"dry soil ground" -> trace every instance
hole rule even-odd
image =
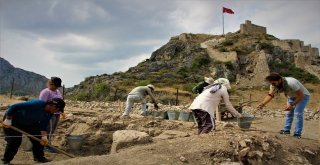
[[[193,122],[186,122],[175,120],[167,120],[156,118],[152,116],[144,117],[133,115],[131,119],[120,119],[121,112],[116,110],[112,111],[108,110],[103,106],[90,108],[82,106],[82,104],[68,102],[66,109],[66,113],[70,114],[67,118],[61,121],[54,140],[54,145],[67,152],[76,156],[76,158],[71,158],[59,153],[52,153],[46,152],[46,157],[52,160],[49,164],[99,164],[103,165],[108,164],[216,164],[319,164],[320,160],[319,119],[306,120],[305,123],[303,137],[300,139],[293,138],[292,135],[288,136],[278,134],[278,131],[282,128],[284,120],[283,116],[260,115],[249,130],[241,130],[233,119],[217,123],[217,128],[214,132],[204,135],[197,135],[195,126]],[[132,129],[147,133],[154,138],[151,143],[140,145],[137,144],[120,149],[114,154],[110,154],[112,142],[112,135],[115,130]],[[85,134],[85,142],[80,151],[72,151],[66,143],[64,134],[70,131],[74,133]],[[32,159],[32,152],[26,151],[21,146],[18,153],[11,163],[17,165],[36,164]],[[1,130],[0,135],[0,153],[3,154],[5,145],[3,132]],[[1,96],[1,103],[5,104],[9,103],[20,102],[19,100],[6,98],[5,96]],[[104,106],[115,107],[112,103]],[[252,107],[246,107],[248,113]],[[1,110],[1,117],[5,110]],[[226,123],[232,123],[226,126]]]

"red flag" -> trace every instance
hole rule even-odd
[[[231,9],[223,7],[223,13],[235,14],[233,13],[235,12]]]

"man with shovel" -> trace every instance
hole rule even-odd
[[[5,152],[2,159],[1,159],[3,164],[10,164],[10,162],[14,157],[18,151],[20,145],[22,141],[22,133],[13,129],[16,128],[30,134],[39,139],[41,139],[39,142],[29,137],[29,138],[33,145],[32,149],[33,153],[34,161],[42,163],[49,162],[49,160],[44,157],[44,146],[48,145],[48,142],[46,128],[52,115],[53,114],[59,111],[62,112],[64,111],[65,103],[61,98],[55,98],[47,101],[39,100],[31,100],[24,102],[18,103],[10,106],[6,112],[2,124],[4,129],[6,144]],[[10,128],[12,125],[12,129]]]

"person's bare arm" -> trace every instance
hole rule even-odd
[[[302,91],[300,90],[299,90],[295,92],[296,96],[295,100],[293,100],[295,101],[291,103],[286,105],[285,110],[288,111],[290,110],[304,98],[304,95]]]

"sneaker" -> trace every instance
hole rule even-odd
[[[132,118],[128,115],[123,115],[119,118],[124,119]]]
[[[297,134],[294,134],[293,137],[299,139],[301,138],[301,135]]]
[[[282,134],[290,134],[290,131],[281,130],[279,133]]]
[[[44,163],[49,162],[51,161],[44,157],[40,158],[34,158],[34,161],[41,163]]]

